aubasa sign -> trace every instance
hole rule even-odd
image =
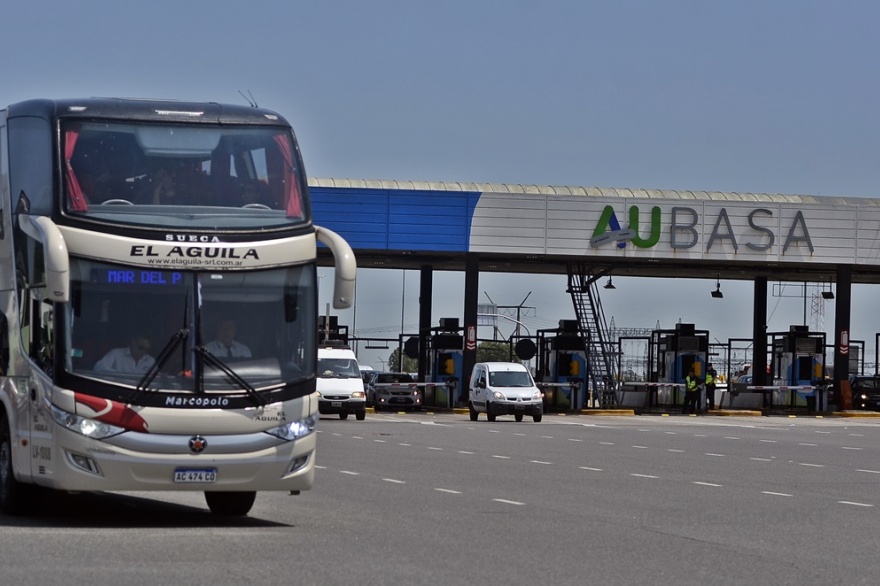
[[[705,251],[709,252],[712,248],[726,243],[734,252],[739,251],[740,242],[753,251],[766,251],[773,247],[777,238],[776,230],[779,223],[772,210],[765,208],[752,209],[745,217],[748,225],[740,230],[736,230],[726,207],[721,207],[713,218],[702,218],[695,208],[684,206],[671,206],[669,222],[665,227],[662,222],[662,212],[660,206],[652,206],[650,214],[650,225],[644,230],[640,224],[640,209],[638,205],[630,205],[628,212],[628,222],[625,228],[620,222],[613,206],[606,205],[596,225],[589,242],[590,248],[600,248],[612,244],[619,248],[625,248],[629,243],[638,248],[652,248],[659,244],[664,231],[668,236],[668,245],[673,249],[690,249],[698,245],[701,237],[697,227],[713,225],[705,241]],[[814,247],[804,214],[798,209],[789,223],[782,248],[784,254],[791,245],[804,243],[813,254]]]
[[[469,230],[468,251],[488,253],[585,257],[600,259],[626,258],[724,261],[763,263],[855,264],[880,267],[880,200],[852,200],[798,196],[774,196],[757,194],[691,193],[685,198],[678,192],[669,197],[623,197],[541,193],[511,193],[483,192],[475,205]]]

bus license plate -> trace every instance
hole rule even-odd
[[[216,469],[176,469],[174,473],[174,483],[214,483],[217,477],[217,473]]]

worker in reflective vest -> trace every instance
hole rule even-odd
[[[717,377],[718,376],[716,371],[713,367],[711,363],[708,363],[705,379],[707,410],[715,410],[715,393]]]
[[[690,367],[688,376],[685,379],[685,392],[684,401],[682,409],[682,414],[696,414],[697,406],[699,399],[699,385],[700,379],[696,377],[694,368]]]

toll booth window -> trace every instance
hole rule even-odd
[[[812,357],[799,357],[797,367],[797,380],[803,381],[804,380],[811,380],[813,377],[813,361]]]

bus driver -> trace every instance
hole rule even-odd
[[[145,335],[140,334],[131,338],[129,346],[116,348],[111,350],[95,364],[95,370],[99,371],[125,373],[146,373],[155,362],[154,358],[148,354],[151,344]]]

